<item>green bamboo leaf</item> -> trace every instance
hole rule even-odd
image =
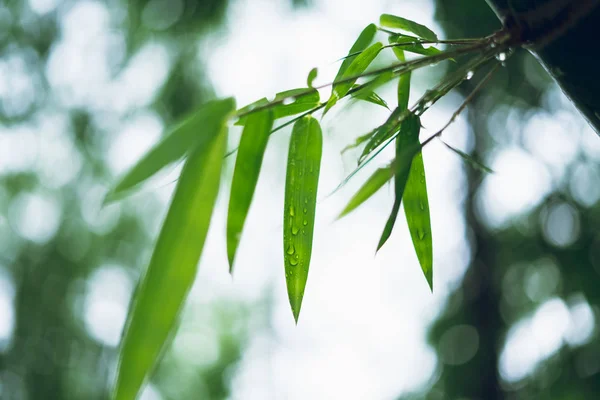
[[[374,24],[370,24],[363,30],[356,41],[351,48],[347,57],[343,61],[334,80],[335,81],[340,79],[344,76],[346,71],[351,64],[355,56],[359,55],[363,51],[369,47],[375,37],[377,30],[377,26]]]
[[[411,72],[400,75],[398,86],[398,106],[384,124],[374,130],[371,135],[368,142],[359,158],[359,164],[363,162],[371,153],[383,143],[394,135],[402,126],[397,124],[401,119],[406,117],[409,103],[410,90]],[[399,61],[405,62],[404,50],[397,48],[392,48]]]
[[[437,35],[431,30],[425,26],[410,20],[400,17],[388,14],[382,14],[380,18],[380,25],[384,27],[395,29],[399,29],[410,32],[414,34],[423,39],[431,41],[438,41]]]
[[[403,122],[409,115],[408,110],[397,107],[392,113],[386,122],[374,130],[359,158],[358,163],[362,164],[365,159],[376,149],[383,143],[389,139],[400,130]]]
[[[306,285],[311,257],[317,192],[322,152],[322,133],[318,120],[308,116],[297,121],[294,126],[290,142],[286,178],[283,233],[285,271],[289,300],[296,323],[297,322]]]
[[[121,347],[119,365],[115,390],[113,394],[113,400],[135,400],[144,383],[151,374],[175,327],[177,319],[189,290],[194,280],[220,185],[221,168],[227,140],[226,129],[221,121],[220,133],[210,141],[191,152],[184,166],[148,267],[135,297]]]
[[[433,56],[442,53],[442,51],[432,46],[428,47],[424,47],[421,43],[419,43],[413,38],[404,36],[396,35],[390,35],[389,40],[390,44],[400,44],[403,46],[391,47],[394,49],[400,49],[404,51],[427,56]]]
[[[342,82],[333,84],[333,91],[325,109],[324,114],[328,112],[337,102],[337,101],[345,96],[355,84],[358,78],[350,79],[363,73],[369,66],[381,51],[383,46],[379,41],[365,50],[356,57],[353,60],[340,78],[335,80]]]
[[[107,195],[104,202],[108,203],[123,197],[129,191],[140,185],[144,181],[169,164],[179,160],[197,148],[205,146],[212,141],[220,131],[224,121],[228,119],[235,108],[235,101],[232,97],[224,100],[216,100],[205,104],[196,112],[173,128],[162,140],[143,156],[141,160],[123,176]]]
[[[403,199],[405,213],[413,244],[423,272],[431,290],[433,290],[433,258],[432,235],[429,206],[426,183],[426,178],[422,153],[420,150],[413,160],[404,192]]]
[[[394,172],[393,165],[391,164],[386,167],[383,167],[376,170],[367,181],[351,199],[338,217],[339,219],[345,216],[354,210],[375,194],[380,188],[394,176]]]
[[[471,156],[452,146],[443,141],[441,142],[449,149],[461,157],[464,161],[470,165],[475,169],[479,170],[486,173],[495,173],[492,169],[475,159]]]
[[[261,167],[264,154],[273,123],[273,114],[271,109],[249,115],[241,138],[232,182],[227,225],[227,249],[230,272],[232,272],[235,255],[238,247],[240,238],[248,212],[255,190]]]
[[[386,101],[380,97],[377,93],[372,90],[367,89],[367,90],[362,89],[352,94],[352,97],[361,100],[369,102],[383,107],[389,109]],[[354,85],[352,89],[359,88],[359,85]]]
[[[341,79],[349,78],[363,73],[369,66],[381,51],[383,47],[382,43],[378,42],[370,46],[355,58],[348,67],[342,76]],[[339,99],[345,96],[355,83],[357,79],[353,79],[349,81],[335,84],[333,90],[337,97]]]
[[[313,68],[309,73],[308,77],[307,78],[307,86],[312,89],[314,80],[317,78],[318,74],[318,70],[317,68]]]
[[[258,108],[272,109],[274,120],[298,114],[310,110],[319,104],[320,100],[319,92],[313,88],[299,88],[277,93],[275,97],[271,102],[265,98],[261,99],[238,110],[237,114],[244,114]],[[242,126],[247,122],[248,115],[240,118],[234,125]],[[269,107],[272,102],[273,104]]]
[[[413,156],[412,154],[406,154],[418,140],[420,125],[418,118],[410,117],[400,125],[400,133],[396,140],[396,161],[403,164],[395,174],[395,198],[393,207],[377,247],[377,252],[383,246],[390,236],[396,221],[408,175]],[[404,112],[408,110],[410,91],[410,85],[411,73],[401,75],[398,85],[398,110]],[[389,139],[388,135],[384,135],[380,138],[375,138],[368,144],[363,153],[364,157],[386,140]],[[399,61],[405,61],[404,50],[397,48],[393,48],[394,52]]]
[[[420,118],[413,114],[407,120],[402,123],[401,129],[396,141],[395,176],[395,198],[393,207],[377,247],[377,252],[382,247],[389,238],[394,227],[402,200],[406,190],[412,163],[415,162],[415,155],[418,151],[419,145]]]

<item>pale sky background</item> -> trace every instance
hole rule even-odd
[[[234,278],[229,275],[226,259],[225,226],[229,180],[224,181],[199,271],[174,348],[176,354],[203,364],[215,358],[216,331],[210,326],[215,317],[203,311],[203,305],[229,301],[256,302],[272,291],[273,304],[267,309],[268,326],[261,325],[265,310],[256,311],[256,330],[252,333],[240,363],[232,373],[232,399],[390,399],[423,387],[435,379],[441,362],[424,339],[429,325],[442,311],[449,292],[458,286],[472,256],[462,209],[466,185],[463,161],[435,141],[424,150],[434,243],[434,294],[430,292],[419,266],[402,213],[388,244],[375,256],[374,251],[393,202],[393,191],[388,186],[356,211],[339,222],[334,220],[347,201],[375,168],[388,162],[392,155],[388,150],[337,194],[326,197],[353,168],[356,154],[339,155],[342,148],[386,118],[387,110],[367,103],[331,112],[323,121],[325,137],[312,262],[299,324],[295,326],[285,290],[282,236],[283,191],[289,130],[278,132],[270,141],[257,191],[240,245]],[[286,89],[304,86],[309,69],[319,66],[318,84],[332,80],[339,65],[332,62],[346,54],[360,31],[384,12],[414,19],[441,33],[433,18],[432,1],[390,1],[314,0],[314,7],[296,12],[283,2],[264,0],[237,0],[229,9],[226,26],[198,45],[217,96],[236,96],[239,106]],[[111,17],[105,4],[88,0],[61,9],[61,40],[53,49],[45,72],[59,105],[88,107],[102,117],[108,163],[115,177],[134,163],[159,137],[164,127],[159,115],[147,108],[172,68],[170,49],[158,40],[142,47],[121,74],[113,78],[110,66],[124,56],[124,37],[110,28]],[[497,173],[487,177],[477,198],[489,227],[500,228],[512,218],[537,206],[559,181],[566,165],[581,151],[600,161],[600,142],[555,87],[545,96],[556,112],[549,114],[517,115],[511,120],[525,131],[527,152],[509,140],[487,161]],[[82,162],[71,143],[60,136],[67,119],[58,109],[47,109],[34,120],[15,128],[19,135],[0,135],[0,167],[1,171],[38,170],[48,183],[48,191],[24,193],[6,220],[0,219],[0,229],[11,229],[31,241],[43,243],[52,237],[66,212],[52,190],[72,181]],[[554,297],[513,327],[499,364],[502,377],[512,382],[528,375],[539,362],[555,353],[564,343],[575,346],[585,342],[592,332],[595,318],[585,300],[571,305]],[[117,347],[134,281],[117,265],[107,264],[96,270],[86,285],[83,307],[86,328],[97,341]],[[87,222],[97,231],[109,230],[124,207],[132,207],[151,192],[159,193],[166,209],[178,167],[174,167],[137,197],[99,211],[102,196],[111,181],[83,194]],[[27,74],[25,59],[0,60],[0,95],[7,96],[15,91],[33,96],[35,84]],[[14,290],[9,276],[0,268],[0,351],[13,332],[12,298]],[[423,117],[423,139],[444,125],[462,100],[452,93]],[[600,197],[600,178],[595,171],[582,171],[573,190],[582,202],[591,204]],[[473,133],[462,116],[443,134],[447,141],[468,153]],[[569,209],[559,209],[555,220],[567,225],[567,234],[549,239],[566,244],[579,226],[575,216]],[[427,72],[416,72],[411,97],[415,101],[433,82]],[[60,4],[56,0],[29,0],[37,13],[49,12]],[[156,233],[165,214],[147,218],[148,230]],[[163,398],[151,385],[144,394],[144,400]],[[393,105],[395,88],[389,87],[381,94]],[[534,145],[544,131],[545,152]],[[568,128],[582,131],[575,141]],[[150,25],[153,17],[149,11],[145,17]],[[235,147],[235,132],[230,147]]]

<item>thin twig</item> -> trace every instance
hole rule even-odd
[[[425,146],[435,138],[441,136],[444,131],[451,125],[462,112],[466,107],[472,100],[477,93],[488,83],[493,75],[497,70],[501,63],[497,63],[476,86],[466,98],[460,106],[454,113],[448,122],[437,132],[424,141],[421,145],[421,148]]]
[[[436,55],[423,57],[405,62],[397,63],[388,66],[348,77],[309,89],[304,93],[283,97],[280,99],[236,115],[240,118],[250,114],[264,110],[283,103],[287,100],[293,98],[298,98],[317,90],[324,89],[328,87],[341,84],[355,81],[360,78],[376,75],[393,70],[397,75],[401,75],[423,67],[428,66],[465,54],[481,50],[490,45],[487,41],[467,46],[455,50],[443,52]]]

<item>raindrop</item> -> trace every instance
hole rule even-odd
[[[295,253],[295,248],[293,244],[290,244],[287,249],[287,251],[286,249],[287,254],[291,255]]]
[[[504,61],[506,60],[507,56],[508,55],[504,52],[501,52],[496,55],[496,59],[503,62]]]
[[[291,258],[290,257],[289,262],[291,266],[295,266],[298,265],[298,260],[293,258]],[[290,272],[291,274],[291,271]]]
[[[306,209],[308,208],[304,208],[303,212],[306,214],[308,210]]]
[[[299,259],[299,255],[297,253],[294,258],[297,259]]]
[[[425,108],[429,108],[433,105],[433,101],[427,101],[425,104]]]
[[[308,222],[306,219],[303,221],[303,225],[306,226],[307,226]]]
[[[289,97],[291,98],[287,98],[283,99],[282,104],[285,105],[289,105],[295,102],[296,99],[293,97]]]
[[[472,71],[468,71],[466,75],[466,80],[471,80],[473,78],[474,74],[474,72]]]
[[[420,204],[420,208],[423,212],[425,209],[425,207],[423,202],[421,200]]]
[[[299,228],[295,226],[292,226],[291,231],[292,235],[297,235],[299,231]]]
[[[289,210],[290,216],[293,216],[291,217],[295,216],[295,210],[294,206],[290,206]]]
[[[304,200],[305,204],[308,204],[308,198],[305,198],[305,202]]]
[[[418,230],[418,236],[420,240],[423,240],[424,239],[426,235],[425,231],[421,230]]]

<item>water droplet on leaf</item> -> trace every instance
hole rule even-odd
[[[473,78],[474,74],[474,72],[472,71],[468,71],[465,78],[467,79],[465,80],[471,80]]]
[[[295,253],[295,248],[293,244],[290,244],[287,249],[287,251],[286,249],[287,254],[291,255]]]

